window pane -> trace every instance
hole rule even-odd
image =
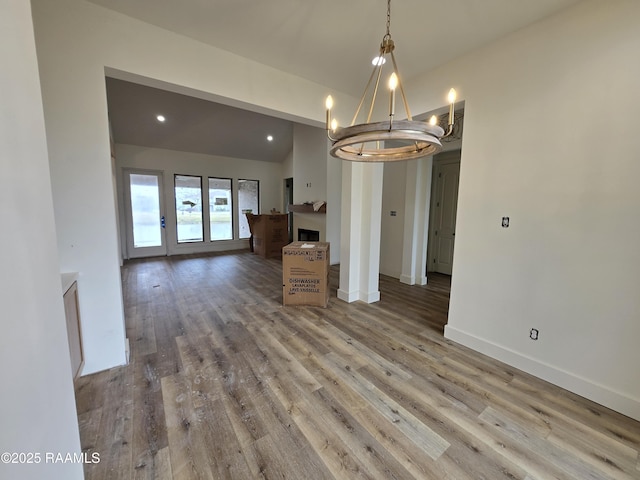
[[[189,176],[175,175],[175,188],[177,231],[177,239],[178,243],[193,242],[199,242],[203,241],[203,229],[202,196],[201,177],[197,176]]]
[[[232,206],[232,200],[231,179],[208,178],[209,185],[210,233],[211,240],[228,240],[233,239]]]
[[[238,194],[239,230],[239,238],[250,238],[250,232],[245,213],[249,212],[255,214],[259,214],[259,182],[256,180],[239,180]]]
[[[131,208],[133,224],[133,238],[134,248],[162,246],[160,212],[160,203],[158,179],[157,175],[130,174],[130,186]]]

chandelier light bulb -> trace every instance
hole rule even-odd
[[[438,119],[436,115],[432,115],[429,120],[429,124],[433,126],[436,126],[438,123]]]
[[[335,132],[338,126],[337,120],[335,118],[331,120],[331,130]]]
[[[331,110],[333,106],[333,99],[331,95],[328,95],[325,102],[326,110],[326,128],[327,132],[330,128],[331,122]]]
[[[457,93],[455,89],[453,88],[451,88],[448,94],[448,103],[451,104],[455,103],[457,97]]]
[[[454,106],[456,99],[457,95],[455,89],[451,88],[448,95],[448,100],[450,104],[449,114],[448,125],[451,127],[454,123]],[[448,130],[452,131],[452,127]]]
[[[330,95],[326,97],[325,105],[327,110],[331,110],[333,107],[333,99],[331,95]]]
[[[388,85],[391,90],[395,90],[397,88],[398,84],[398,78],[395,72],[393,72],[390,76]]]
[[[390,90],[390,99],[389,114],[391,120],[395,114],[395,92],[398,85],[398,78],[395,71],[391,75],[388,83]],[[391,129],[391,123],[390,126]]]

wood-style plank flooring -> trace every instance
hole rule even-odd
[[[449,297],[448,277],[432,275],[428,286],[407,286],[381,275],[381,301],[375,304],[346,303],[336,299],[338,268],[331,271],[332,294],[328,307],[282,307],[281,261],[240,253],[159,258],[131,261],[122,268],[127,333],[131,349],[130,365],[80,378],[75,385],[83,451],[100,453],[100,463],[85,465],[86,479],[386,479],[522,479],[640,479],[640,423],[442,338]]]

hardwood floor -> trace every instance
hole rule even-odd
[[[332,294],[328,308],[281,306],[281,262],[244,253],[159,258],[127,262],[122,270],[127,332],[131,348],[130,365],[78,379],[76,392],[83,450],[100,454],[100,463],[85,465],[86,479],[353,479],[537,479],[640,479],[640,423],[442,338],[448,307],[449,277],[432,275],[429,285],[408,287],[389,277],[380,277],[381,301],[375,304],[345,303],[336,299],[338,269],[331,270]]]

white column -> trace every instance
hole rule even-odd
[[[430,156],[408,162],[407,166],[404,227],[401,282],[410,285],[418,284],[424,286],[427,282],[426,271],[428,236],[433,157]]]
[[[340,284],[337,295],[341,299],[349,303],[358,300],[371,303],[380,300],[379,283],[380,234],[382,198],[383,165],[343,161],[343,167],[340,266]]]

